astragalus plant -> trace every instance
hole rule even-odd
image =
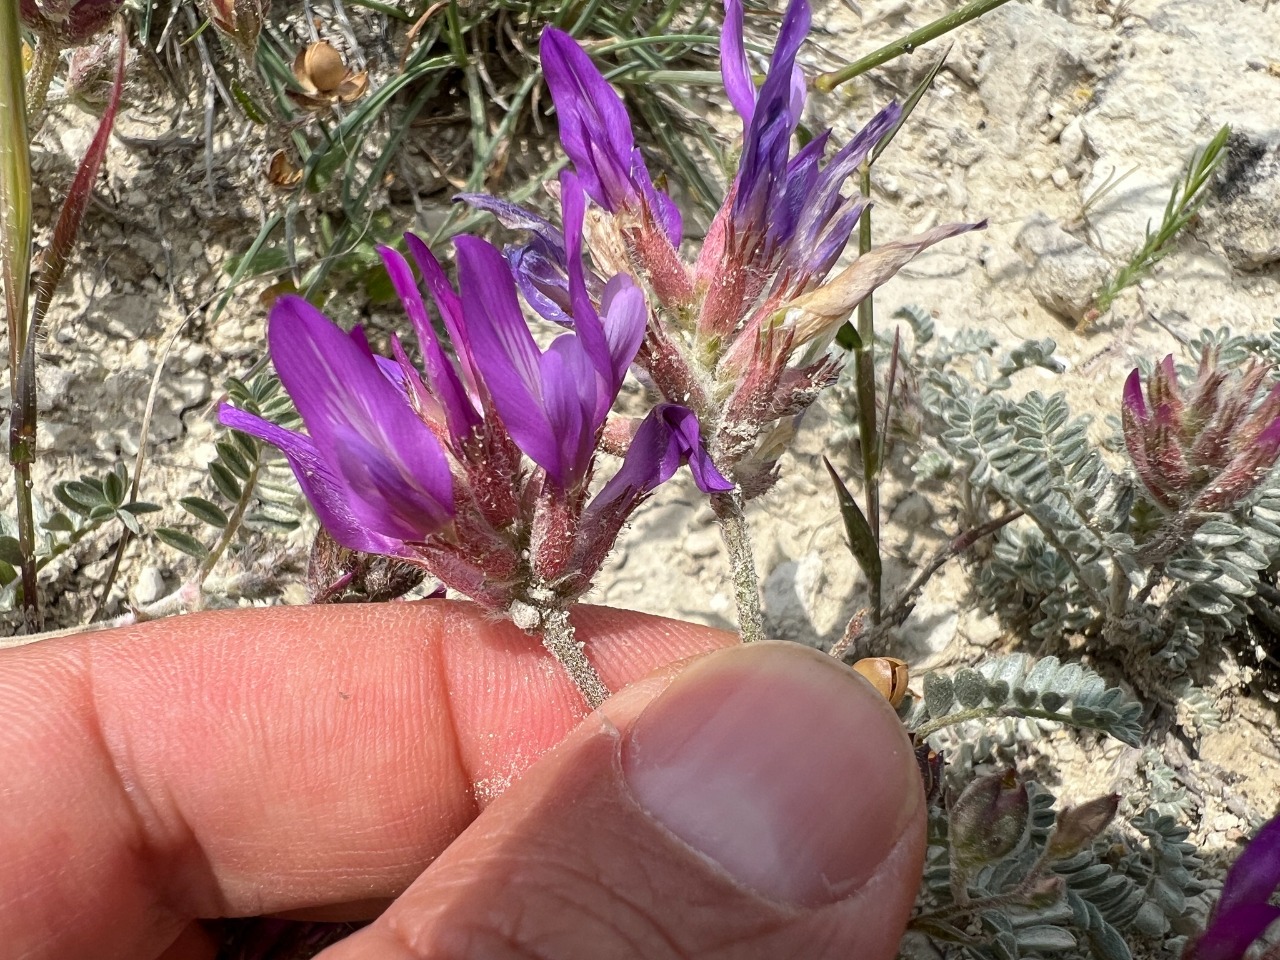
[[[743,503],[770,490],[797,419],[836,378],[844,355],[827,353],[837,332],[867,296],[924,248],[976,226],[954,223],[878,246],[836,270],[868,201],[849,182],[900,117],[901,107],[889,103],[850,141],[836,149],[829,130],[819,130],[801,147],[797,135],[806,100],[806,80],[795,59],[811,23],[807,0],[788,3],[762,86],[757,90],[743,38],[743,9],[739,0],[726,0],[720,65],[727,97],[743,121],[740,157],[722,204],[700,244],[686,241],[682,216],[672,197],[658,187],[635,140],[625,106],[588,55],[566,33],[550,28],[542,34],[542,62],[558,117],[561,142],[587,198],[584,282],[591,299],[603,296],[609,276],[629,275],[644,293],[648,317],[635,362],[665,401],[684,405],[696,416],[706,450],[733,488],[712,493],[711,502],[725,536],[734,578],[741,631],[748,641],[762,636],[757,580]],[[568,279],[578,265],[561,227],[498,198],[470,194],[463,198],[530,236],[506,252],[528,306],[550,322],[566,324],[574,294]]]

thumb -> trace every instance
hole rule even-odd
[[[892,958],[921,880],[925,807],[910,743],[890,706],[861,677],[816,651],[788,644],[760,644],[712,653],[675,676],[653,676],[622,691],[585,721],[487,809],[375,923],[324,954],[324,960],[443,958],[606,960],[610,958]]]

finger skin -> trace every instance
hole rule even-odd
[[[405,888],[501,792],[587,713],[575,690],[538,645],[508,624],[490,621],[473,605],[428,600],[413,604],[270,609],[205,614],[34,644],[0,652],[0,834],[0,940],[19,959],[157,957],[194,917],[251,915],[357,901],[381,904]],[[613,690],[668,663],[736,642],[731,634],[636,614],[581,607],[574,619],[604,680]]]
[[[651,819],[636,801],[624,773],[630,730],[670,677],[645,679],[620,693],[576,729],[476,820],[379,920],[323,953],[319,960],[777,960],[794,957],[806,960],[891,960],[918,892],[925,848],[925,803],[910,743],[888,704],[850,671],[845,679],[853,719],[834,730],[813,730],[813,737],[837,737],[860,770],[837,795],[818,787],[818,813],[797,809],[795,816],[828,816],[842,834],[871,854],[867,873],[855,877],[836,899],[807,904],[780,903],[740,882]],[[824,660],[818,670],[836,669],[824,655],[789,645],[764,645],[716,654],[689,671],[732,657],[810,658]],[[860,792],[885,790],[880,816],[869,819],[846,815]],[[788,689],[782,699],[799,711],[805,710]],[[860,729],[864,743],[852,742]]]

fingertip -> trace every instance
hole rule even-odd
[[[457,956],[518,957],[532,953],[564,960],[634,957],[764,958],[845,953],[872,960],[892,957],[918,888],[924,845],[922,791],[908,740],[889,705],[842,665],[813,651],[773,644],[716,651],[673,678],[664,671],[622,690],[491,805],[382,918],[327,956],[336,959]]]

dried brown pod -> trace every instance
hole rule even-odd
[[[354,72],[348,67],[339,52],[327,42],[317,41],[300,50],[292,64],[292,71],[301,91],[289,91],[290,98],[298,105],[308,109],[323,109],[338,103],[351,103],[363,96],[368,86],[368,76],[366,71]]]
[[[297,167],[284,149],[278,149],[269,159],[266,172],[268,181],[274,186],[288,188],[295,186],[302,181],[303,171]]]
[[[906,695],[910,676],[908,664],[901,659],[890,657],[874,657],[862,659],[853,664],[853,670],[866,678],[889,702],[895,708],[899,707]]]

